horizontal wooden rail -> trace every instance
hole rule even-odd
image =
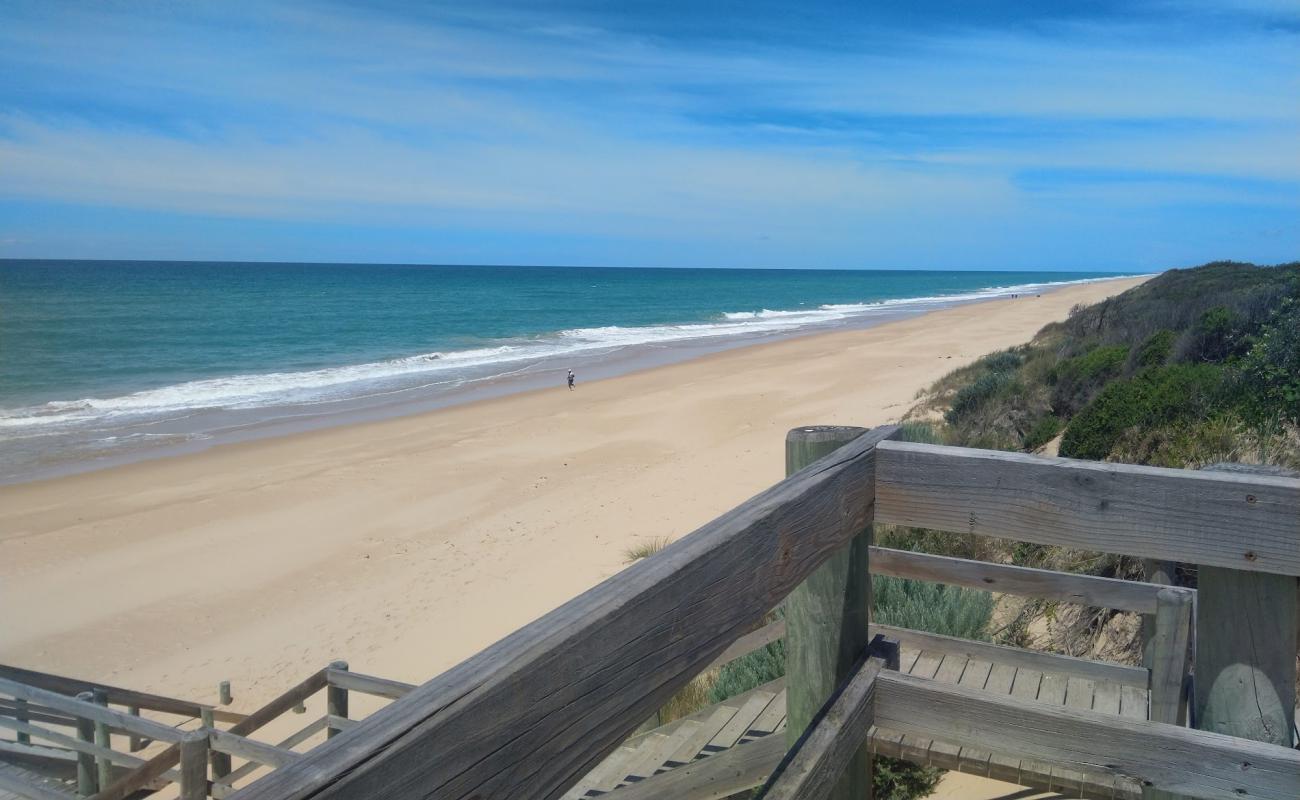
[[[72,716],[48,707],[30,703],[20,711],[13,699],[0,698],[0,717],[15,717],[22,716],[30,720],[65,727],[76,727],[76,719]]]
[[[878,449],[876,483],[876,522],[993,536],[1042,544],[1288,575],[1300,575],[1300,479],[1125,465],[913,443],[885,442]]]
[[[26,733],[33,737],[58,744],[74,751],[88,753],[107,760],[114,764],[129,767],[136,767],[145,763],[145,759],[79,739],[31,724],[0,718],[0,727]],[[178,779],[176,773],[171,773],[166,776],[172,780]]]
[[[872,523],[875,445],[898,430],[891,426],[871,431],[667,547],[530,624],[366,718],[345,735],[337,737],[232,795],[242,800],[369,797],[442,799],[478,796],[533,800],[556,797],[594,767],[667,699],[713,661],[831,555]]]
[[[965,656],[971,659],[1095,680],[1100,680],[1145,689],[1149,682],[1149,669],[1029,650],[885,625],[872,624],[870,632],[899,640],[906,648]]]
[[[93,703],[81,701],[55,692],[0,678],[0,693],[19,699],[23,699],[49,707],[76,717],[102,723],[118,730],[167,742],[178,742],[183,735],[182,731],[147,719],[115,711]]]
[[[214,750],[261,764],[273,767],[281,767],[303,756],[302,754],[224,731],[212,729],[209,732],[210,747]]]
[[[417,687],[413,684],[332,668],[327,668],[326,673],[328,684],[332,686],[390,699],[398,699]]]
[[[6,679],[70,696],[97,689],[104,689],[109,703],[189,717],[198,718],[204,708],[210,709],[215,720],[232,723],[241,721],[245,715],[234,712],[180,699],[93,682],[7,665],[0,664],[0,678]]]
[[[226,776],[214,779],[212,787],[212,796],[218,800],[222,799],[232,793],[234,784],[251,774],[263,766],[255,761],[250,761],[231,772]],[[323,716],[310,723],[295,733],[278,742],[275,746],[280,749],[289,750],[325,730],[329,719]]]
[[[1000,564],[872,546],[870,550],[870,571],[876,574],[935,582],[1056,601],[1153,615],[1157,609],[1157,595],[1161,590],[1170,589],[1194,596],[1194,589],[1168,587],[1156,584]]]
[[[1065,707],[1001,697],[977,690],[886,671],[877,676],[875,695],[875,721],[880,727],[919,737],[927,737],[1004,754],[1036,759],[1083,771],[1103,770],[1136,779],[1165,791],[1214,800],[1295,800],[1300,783],[1300,751],[1212,733]]]
[[[719,668],[732,661],[766,646],[766,645],[784,638],[786,631],[786,623],[784,619],[778,619],[741,637],[734,642],[716,659],[706,667],[705,671]]]

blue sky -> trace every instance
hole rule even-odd
[[[344,3],[340,2],[0,2],[0,258],[131,258],[597,265],[1148,270],[1227,257],[1269,263],[1300,258],[1300,1],[1074,3],[914,2],[905,4],[725,2]]]

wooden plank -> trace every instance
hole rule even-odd
[[[144,692],[12,666],[0,664],[0,678],[6,679],[70,696],[100,688],[106,692],[109,703],[140,708],[194,718],[199,718],[201,708],[209,707],[202,704],[161,695]],[[231,711],[213,708],[214,720],[235,723],[243,719],[244,715]]]
[[[781,736],[769,736],[690,763],[617,790],[605,796],[612,800],[661,800],[666,797],[675,800],[720,800],[761,785],[786,752],[786,744]]]
[[[730,720],[714,736],[703,748],[703,752],[711,755],[734,746],[749,728],[752,723],[774,699],[776,695],[772,693],[751,693]]]
[[[821,800],[838,791],[844,769],[863,748],[867,734],[873,723],[874,691],[876,679],[885,668],[885,662],[878,658],[864,658],[844,686],[831,698],[805,731],[796,745],[773,771],[760,795],[765,800]]]
[[[1053,765],[1049,789],[1068,796],[1083,796],[1087,793],[1086,786],[1089,781],[1087,771],[1067,765]],[[1067,677],[1064,704],[1068,709],[1092,710],[1095,690],[1095,681],[1077,677]]]
[[[984,687],[984,691],[1000,696],[1011,696],[1017,674],[1017,668],[1011,665],[994,663]],[[1020,758],[990,751],[987,776],[994,779],[1016,783],[1020,778]]]
[[[964,743],[979,744],[1001,751],[1081,769],[1099,768],[1149,782],[1163,789],[1216,800],[1293,800],[1300,791],[1300,752],[1275,746],[1206,732],[1038,703],[1023,703],[958,686],[949,686],[887,671],[877,677],[875,712],[881,726]]]
[[[742,735],[741,742],[762,737],[776,732],[786,717],[786,708],[787,696],[786,691],[783,687],[764,710],[751,724],[746,732]]]
[[[326,670],[326,674],[329,685],[340,688],[395,700],[400,698],[417,687],[413,684],[342,670],[331,667]]]
[[[966,657],[1051,673],[1058,673],[1146,688],[1149,680],[1147,669],[1038,652],[883,625],[871,625],[870,630],[901,641],[905,646],[924,647],[927,651],[958,654]]]
[[[786,641],[787,719],[785,739],[792,748],[811,721],[845,680],[870,642],[868,626],[872,601],[869,559],[872,531],[868,525],[791,592],[783,605],[787,627]],[[805,426],[788,431],[785,444],[786,475],[791,475],[866,433],[864,428],[843,426]],[[869,795],[872,786],[870,752],[865,746],[843,767],[837,787],[827,795],[832,800],[850,800]]]
[[[961,746],[936,739],[931,742],[929,750],[930,765],[955,771],[960,770],[961,762],[960,758]],[[950,653],[945,655],[934,677],[935,681],[947,684],[958,684],[971,658],[962,654]]]
[[[22,684],[0,677],[0,693],[46,706],[82,719],[106,723],[111,727],[162,741],[178,742],[184,734],[176,729],[153,721],[108,709],[91,702],[65,696],[56,692]],[[89,692],[83,692],[87,696],[94,696]]]
[[[929,752],[932,741],[928,738],[920,738],[906,735],[902,735],[899,741],[899,757],[921,765],[929,765]],[[917,656],[907,673],[925,679],[933,679],[943,661],[943,652],[918,651]]]
[[[27,721],[75,728],[76,724],[75,718],[51,708],[8,698],[0,698],[0,716],[4,716],[16,718],[25,717]],[[19,703],[26,703],[25,707],[19,709]]]
[[[876,522],[1001,537],[1036,543],[1288,575],[1300,575],[1300,479],[1169,469],[900,442],[884,442],[878,449]]]
[[[757,650],[772,642],[782,639],[786,634],[786,620],[778,619],[766,625],[741,637],[734,642],[717,658],[702,671],[707,672],[720,667],[734,660]]]
[[[302,754],[224,731],[214,729],[209,731],[210,747],[220,752],[273,767],[282,767],[302,757]]]
[[[1001,564],[872,546],[870,550],[870,570],[874,574],[936,582],[1016,595],[1040,598],[1075,604],[1151,614],[1156,612],[1156,597],[1162,586],[1154,584]],[[1174,590],[1194,597],[1195,589],[1178,588]]]
[[[478,795],[526,800],[555,797],[585,774],[674,693],[709,664],[819,566],[872,522],[875,446],[898,429],[894,425],[871,431],[839,450],[519,630],[366,718],[348,735],[330,740],[294,763],[239,791],[240,800],[322,797],[458,798]]]

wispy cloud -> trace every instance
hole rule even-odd
[[[824,20],[834,47],[814,47],[805,36],[742,36],[700,23],[677,35],[669,22],[647,28],[643,20],[556,10],[545,16],[508,7],[453,12],[287,3],[258,6],[119,4],[70,9],[14,2],[0,41],[0,195],[10,203],[57,203],[73,240],[84,207],[136,210],[138,230],[115,238],[116,256],[146,252],[160,213],[212,221],[210,247],[220,250],[220,218],[280,223],[283,236],[267,237],[278,258],[298,257],[310,232],[343,224],[408,241],[410,260],[571,261],[592,258],[639,261],[649,240],[669,262],[694,264],[723,252],[774,266],[869,264],[863,248],[917,265],[1043,264],[1034,248],[1054,253],[1064,267],[1108,257],[1115,267],[1136,263],[1140,232],[1115,220],[1115,209],[1142,209],[1171,241],[1189,230],[1186,259],[1203,244],[1206,207],[1239,223],[1250,213],[1268,224],[1300,210],[1300,36],[1283,13],[1255,4],[1235,15],[1225,34],[1221,15],[1151,5],[1140,14],[1011,22],[929,20],[858,29]],[[1300,244],[1293,229],[1239,256],[1275,259]],[[438,252],[429,232],[455,233],[456,244]],[[33,236],[30,255],[51,255],[49,237]],[[1109,253],[1095,244],[1102,224],[1114,230]],[[951,238],[920,244],[918,231]],[[601,243],[597,250],[575,244],[585,236]],[[1078,254],[1060,258],[1062,240]]]

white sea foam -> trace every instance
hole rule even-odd
[[[614,326],[569,329],[550,335],[501,343],[496,346],[445,352],[432,352],[383,361],[302,371],[246,374],[184,382],[115,397],[78,399],[13,409],[0,409],[0,430],[6,438],[23,438],[52,428],[133,421],[206,409],[246,409],[279,405],[310,404],[383,394],[409,387],[426,387],[431,383],[456,383],[465,376],[499,375],[548,358],[595,353],[629,347],[779,333],[838,323],[846,320],[909,307],[922,308],[1028,293],[1055,286],[1104,280],[1104,278],[996,287],[961,294],[893,299],[870,303],[832,304],[796,309],[764,309],[723,313],[712,322],[628,327]]]

